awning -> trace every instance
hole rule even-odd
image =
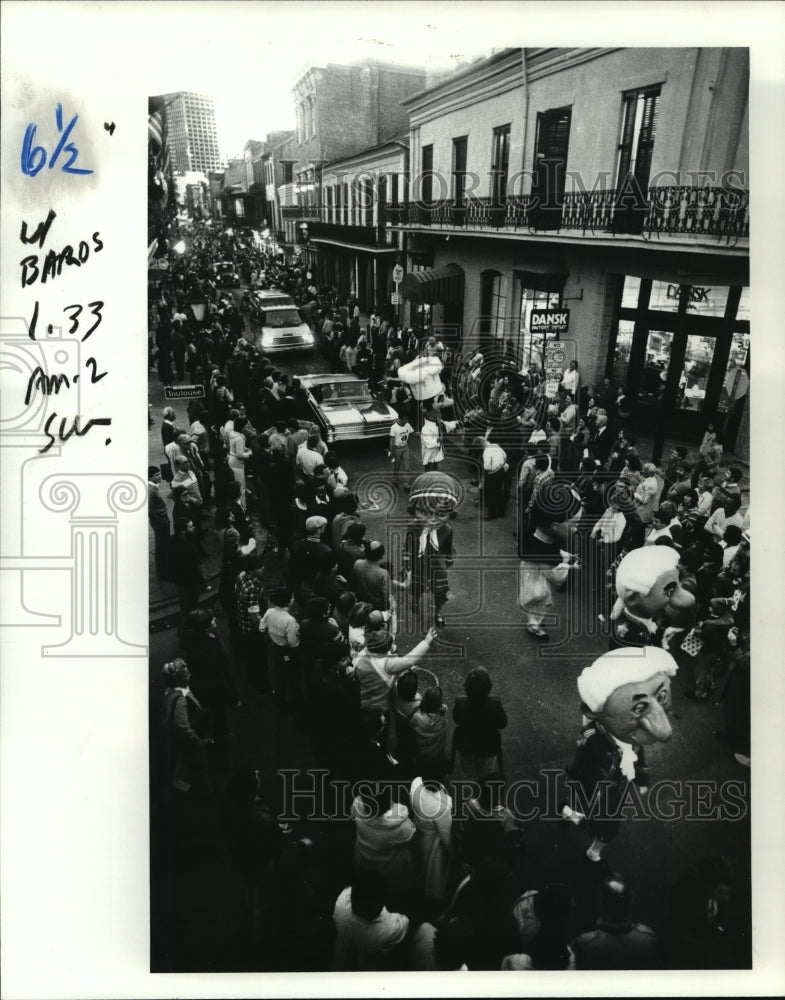
[[[309,242],[313,244],[327,245],[342,249],[357,251],[372,254],[400,254],[400,248],[393,246],[372,246],[350,243],[339,240],[312,236]]]
[[[401,293],[408,301],[424,304],[442,303],[463,306],[464,270],[457,264],[448,264],[442,266],[412,271],[405,275],[401,287]]]
[[[562,290],[569,272],[564,261],[558,258],[541,257],[535,260],[527,261],[522,266],[514,265],[513,269],[515,276],[519,278],[523,287],[538,291],[553,292],[558,292]]]

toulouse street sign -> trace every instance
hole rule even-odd
[[[181,386],[165,386],[165,398],[170,399],[203,398],[205,394],[203,385],[185,385]]]

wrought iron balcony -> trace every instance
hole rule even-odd
[[[640,236],[645,240],[693,237],[736,245],[738,241],[749,237],[749,212],[748,193],[744,190],[713,187],[670,186],[649,188],[646,202],[609,190],[566,192],[556,204],[541,204],[536,195],[509,196],[502,203],[490,198],[467,197],[462,203],[447,201],[425,204],[416,202],[400,203],[387,207],[388,220],[395,228],[428,227],[451,230],[507,230],[530,233],[562,231],[585,236]]]
[[[286,219],[303,220],[318,219],[320,215],[320,210],[318,206],[310,206],[288,205],[281,207],[282,217]]]
[[[309,221],[308,226],[309,239],[320,238],[334,240],[339,242],[364,246],[375,247],[386,245],[386,231],[384,227],[374,226],[351,225],[322,221]]]

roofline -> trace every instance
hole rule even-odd
[[[409,150],[408,132],[406,136],[399,136],[388,140],[375,146],[369,147],[358,152],[324,162],[320,165],[323,171],[328,167],[378,152],[388,147],[392,148],[396,146],[405,150]]]
[[[399,103],[405,108],[417,102],[426,96],[433,95],[441,89],[462,81],[474,73],[504,59],[509,58],[512,53],[520,52],[522,47],[506,47],[486,58],[477,60],[466,67],[445,77],[438,82],[404,99]]]

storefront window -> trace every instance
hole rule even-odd
[[[644,367],[641,376],[638,398],[641,402],[652,404],[660,402],[664,393],[674,334],[670,332],[652,330],[648,334]]]
[[[505,333],[506,309],[506,285],[507,281],[506,277],[498,274],[494,276],[491,292],[491,335],[497,338],[503,338]]]
[[[741,289],[741,295],[736,314],[736,318],[742,320],[749,321],[750,302],[749,287],[747,285]]]
[[[627,383],[629,361],[632,348],[634,325],[632,321],[620,320],[618,326],[613,361],[611,381],[614,386],[624,387]]]
[[[750,337],[749,333],[734,333],[717,411],[726,413],[746,396],[749,389],[749,377],[746,370],[746,366],[749,350]]]
[[[655,280],[653,280],[651,290],[649,305],[649,310],[658,311],[677,312],[679,307],[681,285]]]
[[[703,410],[706,394],[706,389],[716,344],[715,338],[696,335],[690,335],[687,339],[684,361],[679,380],[676,404],[678,409],[699,412]]]
[[[636,309],[638,307],[641,279],[638,277],[628,276],[624,277],[624,283],[621,306],[624,308]]]
[[[561,304],[561,297],[559,292],[549,292],[522,288],[519,328],[519,339],[521,346],[522,364],[525,368],[533,364],[538,370],[542,370],[542,347],[544,338],[541,333],[532,335],[530,328],[531,316],[532,309],[557,309]]]
[[[730,288],[724,286],[690,286],[687,304],[687,314],[720,317],[724,317]]]

